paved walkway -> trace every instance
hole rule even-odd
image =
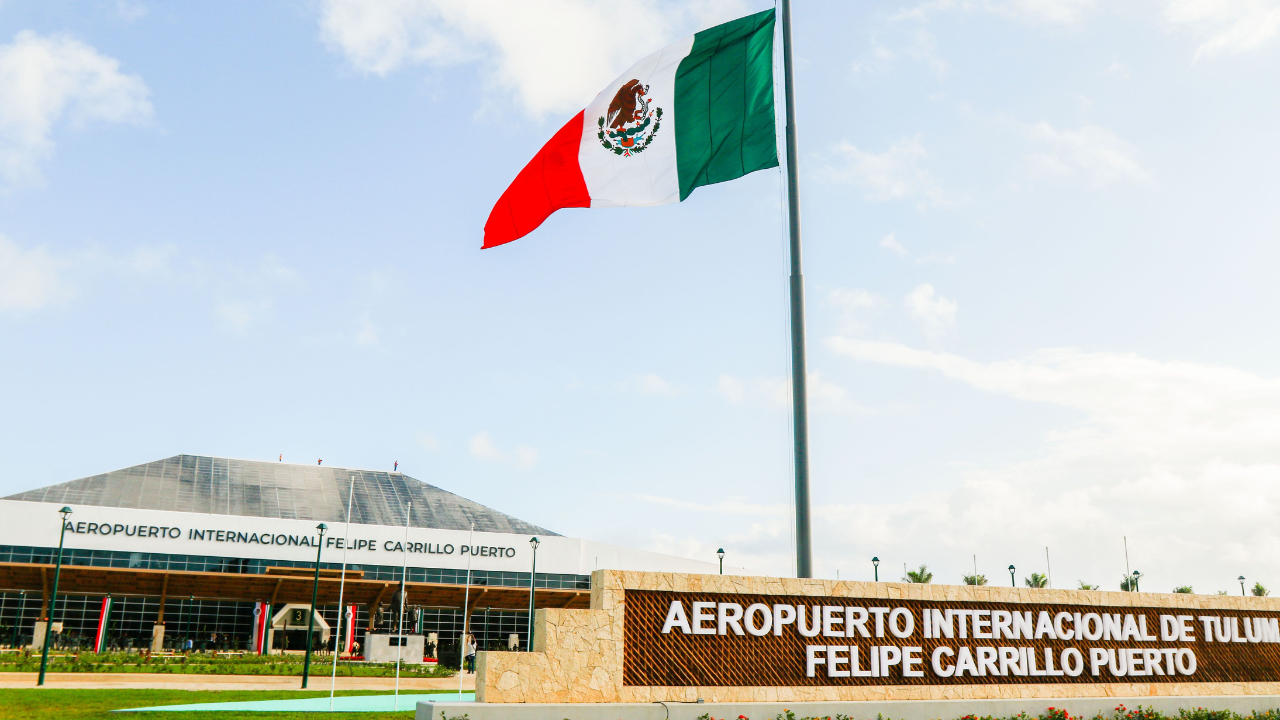
[[[45,687],[86,689],[101,688],[208,690],[281,690],[300,689],[301,676],[168,674],[152,673],[47,673]],[[336,686],[338,690],[392,690],[396,684],[393,677],[340,677]],[[458,680],[456,676],[452,678],[400,678],[400,690],[458,690]],[[35,688],[38,673],[12,672],[0,672],[0,688]],[[329,675],[314,674],[310,678],[308,690],[327,690],[330,686]],[[475,690],[475,674],[465,674],[462,679],[463,692]]]
[[[474,702],[474,693],[441,693],[437,694],[402,694],[397,697],[390,695],[345,696],[331,699],[327,697],[287,700],[209,703],[131,708],[119,712],[142,711],[148,712],[235,711],[274,712],[323,712],[331,710],[339,712],[378,712],[415,711],[418,702]]]

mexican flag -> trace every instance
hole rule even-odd
[[[553,136],[517,176],[498,201],[486,221],[483,248],[509,243],[533,231],[559,208],[646,206],[684,201],[696,187],[732,180],[778,164],[774,108],[773,42],[776,11],[771,9],[707,29],[642,59],[615,80]]]

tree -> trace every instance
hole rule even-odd
[[[1100,586],[1087,583],[1081,579],[1078,583],[1078,589],[1083,590],[1098,590]]]
[[[922,583],[924,584],[931,583],[933,575],[928,569],[926,564],[922,564],[917,571],[907,571],[907,576],[903,581],[911,583]]]
[[[1269,595],[1269,590],[1259,583],[1255,583],[1255,585],[1251,591],[1252,595],[1262,597]]]
[[[1024,579],[1026,586],[1030,588],[1046,588],[1048,585],[1048,579],[1046,575],[1033,572],[1030,577]]]
[[[1193,594],[1192,586],[1187,585],[1185,586],[1181,586],[1174,588],[1173,592],[1183,594]]]
[[[981,586],[987,584],[987,578],[981,574],[967,574],[962,576],[964,584],[972,586]]]

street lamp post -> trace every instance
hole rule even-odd
[[[1242,592],[1242,596],[1246,596],[1245,588],[1244,584],[1245,582],[1245,578],[1242,574],[1238,578],[1239,584],[1240,582]],[[55,588],[56,586],[56,580],[55,582]]]
[[[24,589],[20,594],[21,600],[13,628],[12,647],[17,651],[19,640],[19,633],[22,620],[25,614],[26,598],[27,593]]]
[[[1140,571],[1134,570],[1131,575],[1132,579],[1131,587],[1131,591],[1135,592],[1139,592],[1139,582],[1141,575]]]
[[[719,574],[723,575],[723,563],[725,555],[725,552],[723,548],[718,548],[717,553],[719,560]]]
[[[67,517],[73,512],[71,508],[63,506],[59,511],[60,517],[60,537],[55,569],[55,575],[49,605],[48,615],[45,619],[45,633],[43,641],[42,656],[37,686],[43,686],[45,680],[49,648],[52,632],[52,618],[55,614],[56,603],[62,558]]]
[[[532,537],[529,542],[532,549],[532,559],[529,602],[527,633],[528,637],[527,650],[533,651],[534,629],[535,596],[536,574],[536,555],[540,540],[536,537]]]
[[[1011,564],[1007,567],[1011,577],[1011,586],[1015,588],[1017,587],[1016,583],[1016,579],[1015,575],[1016,571],[1015,565]]]
[[[873,557],[872,560],[875,581],[878,582],[878,566],[880,562],[879,557]]]
[[[327,529],[327,524],[321,523],[317,527],[319,534],[317,546],[317,555],[315,563],[315,570],[311,603],[308,614],[308,622],[306,647],[302,680],[302,689],[306,689],[308,684],[310,658],[311,654],[315,622],[316,604],[318,592],[318,584],[320,569],[320,560],[324,534]]]

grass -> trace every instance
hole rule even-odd
[[[394,713],[361,712],[357,713],[177,712],[134,714],[110,713],[117,709],[173,704],[291,699],[328,696],[326,691],[198,691],[155,689],[33,689],[0,689],[0,720],[122,720],[146,718],[150,720],[316,720],[320,718],[340,718],[348,720],[402,720],[413,717],[414,708]],[[385,694],[381,691],[338,691],[339,696]],[[411,690],[412,695],[433,691]]]
[[[170,659],[148,658],[139,653],[93,653],[81,652],[59,657],[50,657],[48,672],[104,673],[134,673],[302,676],[303,657],[291,655],[247,655],[235,658],[222,658],[199,653]],[[379,664],[339,661],[336,675],[344,677],[390,677],[395,675],[395,663]],[[39,654],[0,653],[0,672],[38,672],[40,660]],[[454,669],[432,665],[401,664],[400,677],[433,678],[453,677],[457,674]],[[312,667],[330,668],[333,656],[312,656]]]

